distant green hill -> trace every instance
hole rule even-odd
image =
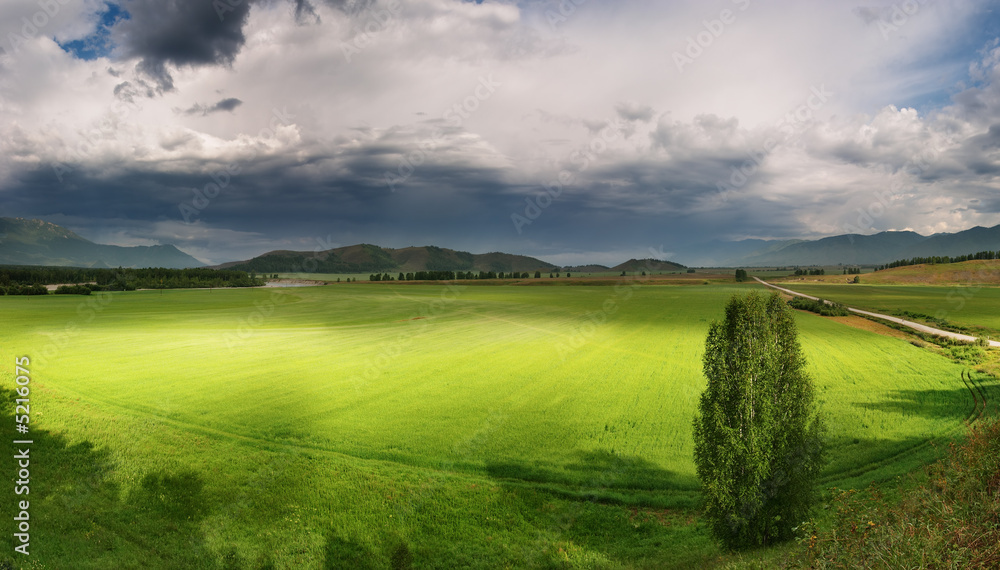
[[[147,267],[184,268],[202,267],[204,263],[170,245],[128,247],[97,244],[85,239],[65,228],[38,219],[0,218],[0,265],[30,265],[110,268],[118,267],[141,268]]]
[[[497,252],[476,254],[432,246],[410,247],[397,249],[381,247],[369,244],[360,244],[318,252],[273,251],[248,260],[222,264],[216,267],[263,273],[356,273],[434,271],[466,271],[527,272],[556,270],[557,266],[531,257]]]
[[[686,266],[674,262],[659,260],[649,258],[647,259],[631,259],[626,262],[611,268],[611,271],[619,272],[624,271],[628,272],[651,271],[676,271],[686,269]]]
[[[561,269],[564,271],[578,273],[595,273],[610,272],[612,268],[599,264],[591,264],[593,265],[570,266],[565,266]]]

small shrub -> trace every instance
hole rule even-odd
[[[801,297],[794,297],[787,303],[793,308],[813,312],[825,316],[847,316],[851,314],[844,305],[833,303],[828,303],[821,300],[817,301]]]
[[[92,291],[90,287],[86,285],[61,285],[53,292],[56,294],[67,294],[90,295]]]
[[[972,345],[961,345],[959,346],[953,346],[948,349],[949,356],[957,361],[973,365],[978,365],[985,359],[986,353],[980,346]]]

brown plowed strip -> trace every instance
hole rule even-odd
[[[909,340],[913,337],[904,332],[870,320],[859,316],[844,316],[842,317],[828,317],[833,320],[849,326],[883,335],[906,340]]]

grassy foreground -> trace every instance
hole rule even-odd
[[[31,556],[9,555],[19,565],[51,568],[396,567],[665,567],[708,563],[721,555],[697,521],[697,486],[692,459],[691,421],[704,381],[700,368],[705,335],[729,296],[750,286],[533,287],[347,284],[321,288],[107,293],[93,298],[0,298],[0,380],[13,387],[14,357],[32,356]],[[957,364],[912,345],[799,312],[800,338],[829,423],[831,451],[823,485],[850,488],[904,474],[938,456],[930,441],[956,435],[974,406]],[[6,493],[4,514],[14,512],[14,493]],[[10,408],[0,422],[13,435]]]

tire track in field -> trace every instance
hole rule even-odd
[[[867,473],[880,469],[891,464],[896,463],[929,447],[934,446],[936,442],[955,437],[965,433],[966,425],[956,425],[932,438],[921,441],[894,454],[874,462],[866,464],[858,468],[831,474],[821,478],[820,483],[829,484],[841,479],[860,477]],[[973,395],[974,403],[973,411],[968,414],[964,420],[970,424],[979,420],[986,411],[987,398],[979,382],[973,377],[971,372],[963,370],[962,375],[963,382]],[[979,397],[976,396],[978,389]]]
[[[969,423],[974,423],[980,419],[986,411],[987,405],[987,401],[986,394],[981,385],[973,376],[971,372],[963,369],[962,376],[963,382],[972,394],[974,402],[974,408],[968,419]]]

